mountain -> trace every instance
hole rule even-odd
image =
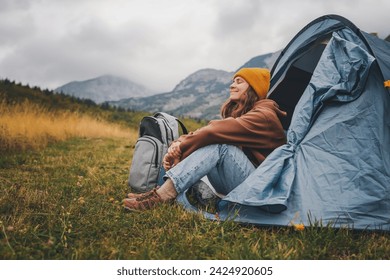
[[[101,103],[112,100],[114,101],[126,98],[135,97],[143,97],[148,96],[153,94],[150,90],[127,79],[110,75],[105,75],[96,78],[83,81],[77,81],[71,82],[59,87],[54,90],[56,92],[60,92],[80,98],[85,99],[90,99],[97,103]]]
[[[128,98],[113,102],[109,102],[110,105],[132,110],[153,112],[162,111],[178,116],[183,116],[208,120],[220,118],[220,108],[229,96],[229,86],[234,73],[221,70],[209,69],[202,69],[190,75],[179,83],[171,92],[164,93],[142,98]],[[259,67],[271,69],[280,52],[257,56],[253,58],[240,67]]]
[[[219,114],[219,109],[222,103],[226,100],[229,95],[228,87],[231,81],[233,73],[221,70],[209,69],[202,69],[192,74],[180,82],[171,92],[154,95],[149,97],[139,98],[131,98],[109,103],[114,106],[125,108],[138,111],[147,111],[151,112],[162,111],[170,113],[177,116],[187,116],[195,118],[208,119],[218,118]]]

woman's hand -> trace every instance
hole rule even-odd
[[[180,162],[180,158],[175,157],[168,153],[164,156],[163,161],[163,166],[166,171],[167,171],[173,167]]]
[[[182,153],[180,147],[180,142],[176,141],[172,143],[168,149],[168,154],[171,154],[172,156],[180,159],[182,155]]]
[[[166,171],[170,169],[180,162],[182,153],[181,154],[180,146],[180,142],[173,142],[169,148],[167,154],[164,156],[163,161],[163,166]]]

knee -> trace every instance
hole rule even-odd
[[[194,152],[194,153],[199,152],[204,152],[208,153],[212,151],[218,149],[219,151],[219,148],[220,144],[211,144],[200,148],[195,151]]]
[[[212,144],[208,145],[198,149],[199,150],[194,151],[194,153],[203,153],[210,154],[214,152],[217,152],[220,156],[224,156],[225,154],[230,153],[234,154],[236,150],[239,150],[239,148],[235,146],[227,144]]]
[[[207,152],[217,151],[219,155],[224,155],[232,149],[236,148],[236,147],[231,145],[225,144],[211,144],[203,148],[207,149]]]
[[[232,153],[233,154],[237,152],[237,150],[238,150],[242,151],[236,146],[227,144],[218,144],[218,148],[220,152],[220,154]]]

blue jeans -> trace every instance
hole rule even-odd
[[[176,166],[167,171],[166,174],[173,182],[175,188],[178,193],[181,193],[188,189],[202,178],[207,175],[210,182],[218,193],[227,194],[240,184],[255,170],[254,166],[243,152],[237,146],[222,144],[214,144],[198,149],[182,161]]]

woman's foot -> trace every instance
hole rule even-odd
[[[156,189],[154,189],[137,197],[133,198],[128,198],[123,200],[123,205],[125,209],[132,211],[141,211],[151,209],[164,202],[158,194]]]
[[[144,193],[128,193],[127,196],[127,198],[134,199],[142,196]]]
[[[133,193],[131,192],[127,194],[127,198],[134,199],[142,196],[146,194],[147,193],[149,192],[139,193]],[[159,186],[158,185],[155,189],[157,190],[157,189],[161,187]]]
[[[154,208],[159,205],[165,203],[170,203],[176,198],[177,194],[172,182],[169,178],[160,188],[156,188],[146,193],[142,194],[133,194],[133,198],[128,198],[123,200],[123,205],[125,209],[133,211],[141,211],[150,209]]]

